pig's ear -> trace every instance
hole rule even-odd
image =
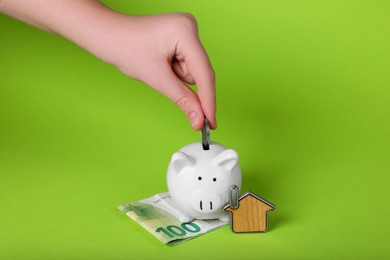
[[[195,166],[195,160],[190,156],[183,152],[177,152],[173,154],[171,161],[173,168],[176,173],[180,173],[183,168],[187,167],[191,167]]]
[[[218,154],[213,160],[214,164],[217,165],[224,167],[228,170],[230,171],[237,165],[238,161],[238,156],[237,152],[231,149],[228,149]]]

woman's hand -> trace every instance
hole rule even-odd
[[[198,130],[202,128],[205,115],[209,121],[212,129],[216,128],[215,110],[215,75],[207,55],[199,39],[196,20],[192,15],[184,13],[178,13],[144,16],[135,16],[119,13],[111,10],[97,1],[89,0],[59,0],[55,1],[37,0],[26,1],[20,0],[3,0],[0,4],[0,11],[37,27],[60,34],[87,50],[102,60],[115,66],[128,76],[144,82],[176,103],[185,113],[194,129]],[[196,84],[198,95],[190,88],[186,84]]]

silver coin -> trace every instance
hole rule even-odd
[[[207,119],[208,118],[205,118],[204,123],[204,125],[201,131],[202,135],[202,142],[203,150],[209,150],[210,142],[210,130],[209,123]]]

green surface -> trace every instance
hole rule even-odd
[[[175,247],[165,246],[117,209],[118,204],[145,198],[166,190],[165,173],[172,153],[188,143],[201,140],[199,133],[193,131],[181,111],[171,102],[143,84],[130,79],[64,39],[38,30],[4,16],[0,16],[0,259],[142,259],[264,259],[385,259],[390,257],[389,241],[390,125],[390,5],[388,1],[162,1],[106,1],[108,5],[120,11],[138,14],[184,11],[193,13],[198,19],[201,37],[215,68],[218,81],[218,130],[212,132],[212,139],[238,151],[243,172],[243,192],[250,190],[276,204],[277,210],[269,215],[269,233],[235,235],[228,226]]]

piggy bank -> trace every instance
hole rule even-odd
[[[227,148],[220,144],[211,141],[209,150],[203,150],[201,142],[188,145],[182,148],[172,156],[167,173],[167,181],[169,192],[173,201],[180,214],[175,214],[179,221],[184,222],[188,222],[194,219],[219,219],[223,221],[228,221],[230,217],[227,212],[223,212],[223,207],[229,200],[231,186],[236,185],[240,190],[242,179],[241,170],[238,161],[238,155],[236,151]]]

